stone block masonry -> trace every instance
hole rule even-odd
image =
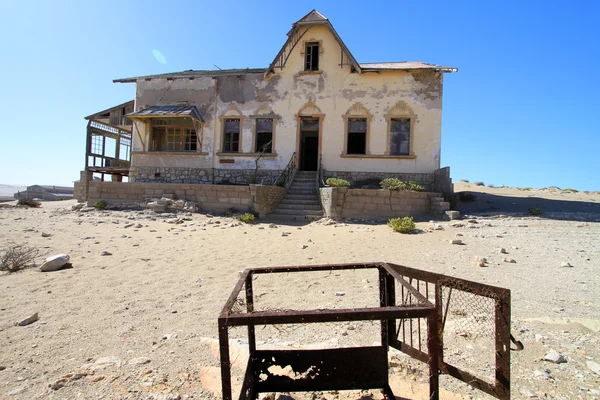
[[[327,216],[334,218],[349,218],[382,219],[409,216],[421,216],[431,214],[437,214],[439,205],[437,201],[441,194],[430,192],[396,191],[365,189],[355,189],[326,187],[320,189],[321,203]]]
[[[165,195],[189,201],[195,202],[201,211],[216,212],[223,212],[231,208],[235,208],[241,212],[256,211],[263,217],[277,207],[278,203],[285,193],[285,189],[276,186],[260,185],[223,185],[201,184],[160,183],[120,182],[105,182],[91,181],[89,187],[88,205],[92,206],[97,200],[103,200],[109,204],[135,204],[143,202],[147,199],[161,197]]]
[[[159,167],[130,167],[130,182],[159,183],[203,184],[223,183],[236,185],[249,184],[263,184],[267,185],[274,184],[282,172],[281,170],[266,170],[262,169],[257,172],[252,169],[223,169],[201,168]]]

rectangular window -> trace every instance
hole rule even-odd
[[[390,134],[390,155],[410,155],[410,119],[391,119]]]
[[[103,155],[103,136],[97,135],[92,135],[91,148],[91,153],[101,155]]]
[[[273,119],[256,119],[256,141],[255,152],[272,153],[273,129]]]
[[[305,46],[305,71],[319,71],[319,42],[307,42]]]
[[[347,154],[366,154],[367,126],[367,119],[361,118],[349,118],[347,124],[348,130],[347,135]]]
[[[151,151],[196,151],[198,148],[198,137],[193,122],[190,118],[172,118],[168,119],[154,119],[152,122],[152,128]]]
[[[224,133],[223,152],[239,152],[240,125],[240,119],[224,119]]]

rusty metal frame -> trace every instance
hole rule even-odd
[[[231,369],[229,350],[229,327],[247,326],[248,334],[249,358],[239,399],[256,399],[260,392],[290,392],[381,388],[385,396],[391,399],[395,398],[389,385],[388,372],[388,351],[391,346],[429,365],[429,399],[439,399],[439,377],[441,373],[448,374],[500,399],[507,399],[510,395],[510,294],[509,290],[388,263],[375,262],[371,263],[339,264],[259,268],[247,269],[242,272],[218,319],[223,400],[232,400]],[[380,307],[345,309],[261,311],[254,311],[253,276],[261,274],[318,271],[356,270],[357,269],[378,269],[379,275]],[[495,315],[496,337],[496,374],[494,383],[487,382],[443,361],[443,308],[441,290],[452,282],[460,282],[460,290],[467,290],[475,294],[492,293],[496,306]],[[334,322],[339,321],[362,321],[381,321],[381,346],[314,350],[256,350],[255,325]],[[268,368],[273,365],[291,365],[295,371],[316,371],[306,379],[296,379],[270,374]],[[408,320],[412,328],[413,319],[417,321],[419,335],[418,346],[414,347],[413,338],[400,340],[398,334]],[[234,307],[240,294],[245,295],[246,312],[235,312]],[[422,319],[426,319],[427,335],[426,344],[423,348],[420,340]],[[396,284],[401,292],[401,299],[396,299]],[[425,296],[420,291],[421,281],[425,283]],[[261,374],[268,374],[268,380],[259,379]],[[435,296],[435,301],[429,300],[430,294]]]

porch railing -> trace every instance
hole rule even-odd
[[[283,187],[287,189],[291,183],[294,177],[296,170],[296,152],[294,152],[287,166],[282,172],[276,181],[275,185]]]

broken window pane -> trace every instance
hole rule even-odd
[[[256,139],[255,152],[272,153],[273,126],[273,119],[256,119]]]
[[[305,71],[319,71],[319,42],[307,42],[305,50]]]
[[[319,120],[317,119],[309,118],[305,118],[301,120],[301,129],[304,130],[319,130]]]
[[[391,119],[390,134],[390,155],[410,155],[410,119]]]
[[[349,118],[348,121],[347,154],[366,154],[366,144],[367,120],[363,118]]]
[[[224,122],[224,135],[223,152],[239,152],[240,119],[226,119]]]

